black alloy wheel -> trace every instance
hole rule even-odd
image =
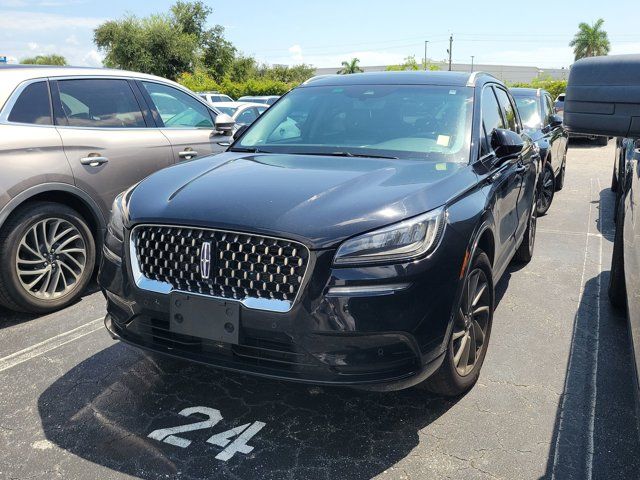
[[[536,205],[536,211],[539,217],[547,213],[552,203],[556,187],[553,169],[549,161],[547,161],[544,166],[539,183],[539,190]]]
[[[452,324],[452,330],[442,364],[436,372],[424,382],[424,386],[432,392],[445,396],[454,397],[463,394],[473,387],[477,380],[487,351],[490,336],[493,317],[495,297],[491,265],[487,256],[484,252],[478,250],[464,278],[460,301],[455,312]]]

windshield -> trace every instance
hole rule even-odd
[[[239,107],[230,107],[216,106],[215,108],[221,112],[230,116],[233,116]]]
[[[350,85],[344,86],[303,87],[293,90],[263,114],[232,150],[256,149],[269,152],[316,154],[350,154],[430,160],[468,162],[472,112],[473,90],[468,87],[417,85]]]
[[[538,105],[538,99],[535,97],[515,97],[516,104],[522,121],[525,128],[534,129],[541,127],[542,120],[540,116]]]

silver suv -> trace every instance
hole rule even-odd
[[[234,126],[233,119],[217,111],[196,95],[177,84],[154,76],[115,70],[58,67],[4,66],[0,68],[0,304],[11,309],[34,313],[43,313],[66,306],[81,294],[91,277],[102,248],[102,241],[114,196],[150,174],[177,162],[223,151]]]

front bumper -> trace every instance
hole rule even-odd
[[[459,294],[459,273],[466,246],[453,229],[447,229],[438,249],[429,257],[404,264],[340,268],[331,267],[334,251],[311,251],[313,271],[307,276],[299,298],[288,312],[278,312],[255,309],[240,305],[240,331],[238,344],[229,344],[171,332],[169,317],[169,295],[140,289],[133,281],[127,249],[123,249],[124,260],[112,252],[104,253],[99,272],[99,281],[107,299],[106,327],[113,337],[146,349],[226,369],[273,378],[318,384],[347,385],[380,390],[402,389],[421,382],[441,365],[453,306]],[[398,289],[381,293],[368,289],[383,285],[403,285]],[[329,290],[339,286],[336,295]],[[353,286],[359,287],[354,290],[344,289]]]

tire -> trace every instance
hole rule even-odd
[[[63,308],[77,299],[85,289],[93,273],[96,255],[94,238],[84,218],[76,211],[65,205],[52,202],[33,202],[20,207],[4,225],[0,235],[0,304],[12,310],[36,314],[44,314]]]
[[[532,258],[535,244],[535,240],[537,224],[537,219],[536,208],[532,208],[529,217],[526,230],[524,234],[523,239],[515,254],[514,259],[520,263],[524,263],[525,264],[530,262]]]
[[[602,146],[607,146],[608,144],[609,138],[605,136],[601,136],[596,140],[596,144]]]
[[[626,287],[624,269],[623,236],[623,227],[624,221],[621,214],[619,212],[617,217],[613,249],[611,268],[609,283],[608,294],[611,305],[618,310],[624,310],[626,306]],[[621,206],[618,206],[618,212],[623,210]]]
[[[558,191],[562,190],[564,186],[566,170],[566,153],[567,155],[566,149],[565,151],[562,163],[559,174],[558,175],[555,180],[555,190]]]
[[[552,203],[554,195],[556,189],[555,184],[555,178],[552,165],[548,159],[544,165],[539,184],[539,189],[536,202],[536,211],[538,216],[542,216],[546,214]]]
[[[478,250],[465,277],[461,299],[455,315],[454,324],[447,346],[445,357],[442,364],[437,371],[420,385],[432,392],[443,396],[452,397],[460,396],[472,388],[477,381],[488,347],[495,303],[495,295],[491,265],[486,254]],[[476,316],[462,314],[468,298],[475,298],[478,297],[477,310],[482,309]],[[471,349],[467,352],[466,365],[463,369],[464,348],[465,337],[468,345],[475,344],[474,360],[471,366]],[[467,288],[473,284],[474,278],[477,279],[475,291],[469,296]],[[485,290],[477,297],[477,292],[481,285],[480,281],[485,283]],[[478,327],[482,335],[482,340],[478,331]],[[471,311],[472,306],[466,310]]]

